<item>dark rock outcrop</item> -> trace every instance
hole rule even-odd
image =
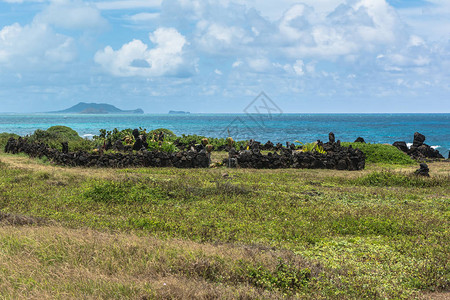
[[[333,132],[330,132],[329,135],[329,143],[333,144],[334,142],[335,144],[335,136]]]
[[[434,149],[428,145],[424,143],[426,137],[422,134],[416,132],[414,135],[413,145],[409,149],[405,142],[396,142],[392,145],[406,153],[412,158],[417,160],[434,159],[443,159],[444,157],[440,154],[438,150]]]
[[[366,143],[364,139],[365,138],[359,137],[353,142],[358,143]]]
[[[401,141],[397,141],[393,143],[393,146],[406,153],[410,150],[409,149],[406,143],[407,142]]]
[[[426,138],[425,136],[417,132],[415,132],[414,135],[413,146],[415,147],[419,147],[423,145]]]
[[[132,149],[136,151],[138,151],[142,149],[143,147],[143,142],[139,135],[135,138],[135,144],[134,142],[133,147]]]

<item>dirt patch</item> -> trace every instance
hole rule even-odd
[[[44,222],[42,218],[33,217],[6,213],[0,212],[0,226],[3,225],[23,226],[28,225],[42,225]]]
[[[450,298],[450,292],[435,292],[433,293],[429,293],[423,294],[420,298],[420,299],[425,300],[449,300]]]

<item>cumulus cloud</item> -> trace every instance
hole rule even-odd
[[[52,25],[61,28],[75,30],[100,30],[106,27],[107,22],[101,15],[99,10],[94,6],[79,0],[72,1],[68,0],[58,0],[54,1],[40,13],[36,16],[35,21],[39,23],[43,23]]]
[[[102,17],[97,8],[85,3],[80,0],[53,0],[44,7],[42,11],[36,14],[30,24],[23,25],[16,23],[0,28],[0,64],[6,67],[9,67],[19,71],[32,69],[37,70],[59,70],[77,58],[77,40],[73,37],[59,31],[64,30],[97,31],[107,26],[107,21]]]
[[[287,46],[282,49],[285,53],[294,58],[314,57],[328,59],[335,59],[341,56],[365,54],[396,45],[408,38],[403,29],[403,25],[393,8],[383,0],[359,0],[346,3],[339,6],[324,19],[319,22],[312,23],[314,10],[303,5],[295,5],[288,10],[280,20],[279,29]]]
[[[172,26],[182,28],[193,28],[186,35],[198,55],[203,55],[227,57],[233,62],[245,60],[245,66],[256,72],[280,72],[272,65],[283,64],[293,65],[300,60],[327,60],[332,62],[340,58],[352,63],[361,57],[375,57],[386,49],[393,49],[408,42],[409,35],[395,10],[384,0],[327,0],[327,9],[313,1],[304,1],[314,6],[299,4],[292,1],[283,1],[290,4],[278,20],[272,21],[264,17],[255,9],[226,0],[193,1],[177,0],[165,0],[162,4],[161,20]]]
[[[119,50],[114,50],[109,46],[95,54],[95,62],[101,65],[107,71],[114,75],[123,77],[132,76],[154,77],[161,76],[183,76],[188,72],[192,62],[188,61],[184,55],[184,49],[187,43],[186,38],[173,28],[160,28],[149,35],[150,40],[155,46],[151,48],[140,40],[135,40],[123,45]]]
[[[76,55],[76,49],[74,43],[74,39],[54,32],[47,24],[33,23],[30,25],[22,26],[17,23],[12,25],[3,27],[0,31],[0,64],[13,68],[26,68],[37,66],[48,65],[55,68],[55,64],[67,63],[75,59]]]

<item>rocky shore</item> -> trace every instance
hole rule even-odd
[[[426,137],[418,132],[414,132],[413,145],[408,148],[406,141],[398,141],[393,143],[393,145],[410,156],[412,158],[416,160],[435,159],[444,159],[444,157],[440,154],[438,150],[434,149],[428,145],[424,143],[426,139]],[[449,156],[450,159],[450,153]]]

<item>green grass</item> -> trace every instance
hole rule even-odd
[[[409,156],[395,147],[390,145],[376,144],[354,143],[348,143],[346,142],[341,144],[347,147],[351,145],[353,148],[357,148],[364,152],[366,156],[366,163],[379,163],[399,165],[407,165],[416,163]]]
[[[442,162],[430,165],[432,178],[412,177],[410,169],[390,171],[369,164],[369,170],[358,172],[323,170],[252,170],[226,169],[180,170],[169,168],[107,170],[60,168],[49,165],[31,164],[23,157],[0,154],[0,211],[42,218],[50,224],[54,222],[66,231],[92,230],[93,241],[70,242],[71,238],[63,239],[15,234],[4,234],[0,240],[0,251],[9,257],[23,258],[25,252],[48,270],[70,268],[95,272],[99,277],[81,285],[76,277],[70,287],[72,291],[84,287],[82,297],[106,297],[115,293],[129,299],[144,295],[156,298],[189,295],[192,284],[202,286],[217,298],[244,297],[265,298],[295,295],[312,299],[374,299],[378,298],[399,299],[413,298],[426,291],[447,291],[450,283],[449,246],[450,194],[449,165]],[[39,280],[24,271],[16,271],[23,275],[6,274],[11,286],[19,278],[22,291],[44,291],[45,276]],[[155,283],[161,278],[177,278],[170,291],[159,289]],[[93,245],[98,234],[106,234],[111,244],[101,242],[97,248]],[[168,243],[163,249],[149,247],[147,240],[150,236],[154,243]],[[109,285],[100,279],[123,274]],[[130,236],[140,241],[133,243],[135,248],[127,248]],[[180,240],[189,246],[174,247]],[[83,258],[93,256],[98,258],[92,262]],[[178,291],[177,285],[187,287]],[[134,286],[129,283],[142,282]]]

